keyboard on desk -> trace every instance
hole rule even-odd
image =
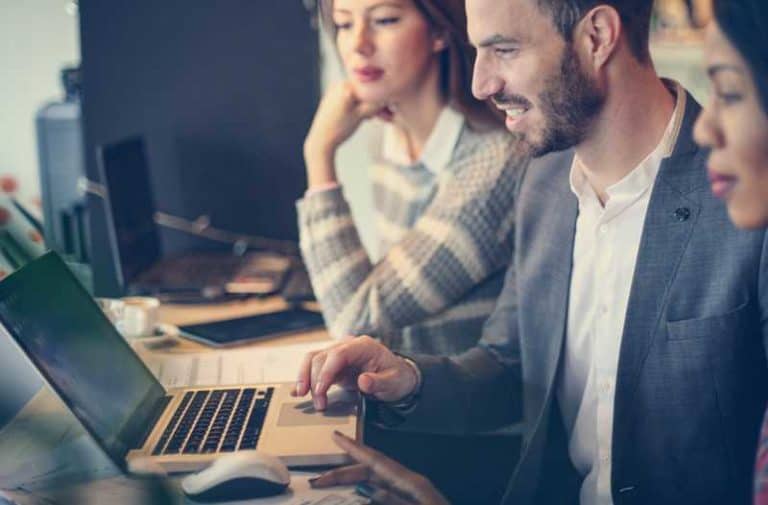
[[[272,387],[261,388],[225,389],[190,391],[185,394],[153,450],[152,455],[197,454],[228,452],[244,449],[255,449],[260,435],[268,407],[274,391]]]

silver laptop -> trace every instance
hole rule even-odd
[[[206,466],[220,454],[245,449],[254,449],[277,455],[289,466],[337,465],[348,462],[348,457],[332,442],[331,433],[336,429],[356,439],[362,436],[357,397],[339,394],[322,414],[314,411],[310,401],[290,397],[293,384],[281,383],[209,388],[201,387],[166,390],[122,338],[56,253],[48,253],[0,282],[0,333],[15,341],[56,393],[113,461],[125,471],[132,460],[148,458],[169,472],[193,471]]]

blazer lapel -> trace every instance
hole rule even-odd
[[[552,338],[543,338],[538,341],[548,344],[549,348],[545,354],[548,358],[547,363],[549,396],[551,396],[558,370],[566,334],[571,274],[572,270],[574,241],[578,214],[578,201],[571,191],[570,185],[566,184],[557,196],[553,222],[550,229],[560,246],[556,248],[551,248],[551,257],[544,260],[551,267],[551,278],[548,283],[541,286],[546,292],[540,293],[536,296],[549,300],[541,306],[550,307],[558,307],[545,318],[538,318],[539,324],[547,329],[540,334]]]
[[[521,461],[509,484],[502,503],[531,503],[537,488],[548,436],[556,379],[564,343],[574,239],[578,208],[577,200],[571,191],[568,177],[573,157],[573,151],[564,151],[533,162],[526,173],[527,184],[517,208],[518,223],[515,259],[516,264],[518,293],[525,293],[518,299],[519,307],[518,314],[523,358],[530,364],[524,367],[524,394],[526,435],[521,454]]]
[[[629,300],[620,352],[615,403],[613,444],[615,460],[619,460],[623,446],[620,442],[636,417],[632,400],[641,370],[656,336],[656,330],[666,302],[669,288],[697,221],[700,210],[700,202],[691,193],[700,188],[705,180],[704,153],[692,141],[692,128],[700,109],[693,99],[688,97],[685,116],[673,155],[663,161],[653,190],[646,217]]]
[[[535,181],[518,208],[523,213],[518,220],[520,224],[517,253],[520,293],[526,293],[519,300],[520,307],[519,314],[525,356],[535,357],[537,365],[526,369],[526,414],[530,422],[539,423],[551,394],[556,376],[564,341],[575,229],[578,209],[577,201],[570,188],[568,175],[573,157],[572,150],[554,155],[538,165],[532,165],[528,172]]]

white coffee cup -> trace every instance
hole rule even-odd
[[[154,332],[158,322],[160,302],[157,298],[137,296],[131,296],[120,299],[124,302],[123,316],[118,328],[125,338],[130,339],[134,339],[154,336]]]
[[[121,299],[107,298],[95,298],[98,305],[113,325],[118,326],[123,318],[125,306],[125,304]]]

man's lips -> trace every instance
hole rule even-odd
[[[736,176],[720,173],[710,168],[708,172],[708,177],[711,187],[712,192],[715,197],[723,199],[726,198],[738,182],[738,178]]]
[[[529,108],[525,106],[519,105],[508,105],[500,106],[496,105],[500,110],[505,113],[506,117],[505,123],[508,129],[513,129],[517,124],[524,116],[528,112]]]

